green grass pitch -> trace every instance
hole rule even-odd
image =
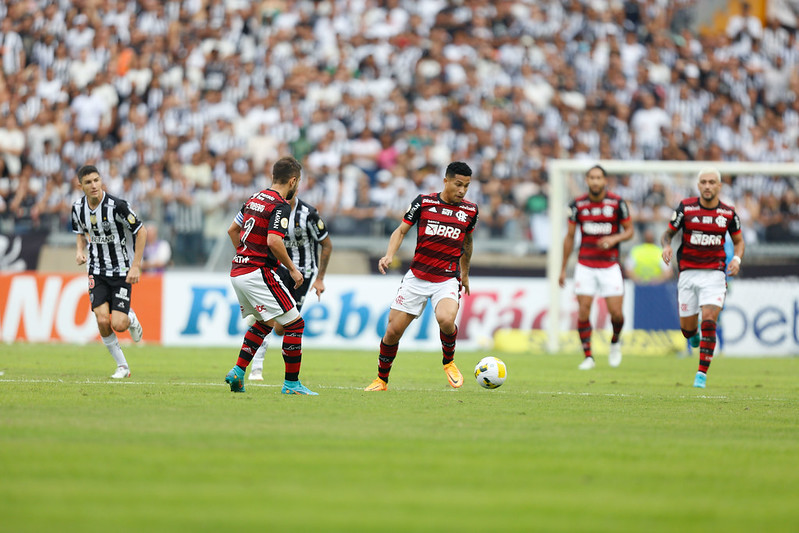
[[[350,531],[736,532],[799,530],[799,358],[740,359],[720,357],[712,364],[706,390],[692,388],[697,359],[626,355],[621,368],[611,369],[601,355],[593,372],[578,371],[579,356],[496,354],[508,363],[509,379],[498,390],[482,390],[470,376],[475,364],[485,353],[459,351],[455,358],[467,378],[462,390],[448,387],[438,354],[399,351],[388,393],[366,393],[361,390],[376,376],[377,353],[306,349],[301,378],[319,397],[281,396],[282,362],[274,346],[269,350],[263,385],[246,383],[247,393],[233,395],[223,381],[238,352],[231,349],[183,349],[142,346],[125,347],[134,375],[121,383],[108,379],[114,362],[99,342],[84,346],[5,344],[0,350],[0,529],[5,532],[64,531]]]

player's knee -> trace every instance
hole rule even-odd
[[[282,326],[286,333],[287,332],[298,334],[302,334],[304,330],[305,323],[302,317],[299,317],[297,320],[289,324]]]
[[[393,345],[398,343],[404,333],[404,329],[393,327],[390,323],[387,328],[383,338],[383,342],[388,345]]]
[[[110,316],[105,315],[105,316],[96,315],[96,320],[97,324],[100,329],[110,329],[112,326]]]
[[[123,332],[128,329],[130,323],[127,318],[120,318],[118,319],[114,319],[110,320],[112,329],[117,332]]]
[[[438,321],[439,329],[443,332],[450,334],[455,331],[455,322],[454,318],[447,317]]]

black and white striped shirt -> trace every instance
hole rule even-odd
[[[130,256],[133,251],[133,237],[140,229],[143,224],[125,200],[105,193],[98,208],[91,209],[85,196],[72,205],[72,227],[74,233],[84,235],[88,242],[88,259],[87,264],[89,274],[112,277],[125,277],[130,267]]]
[[[327,227],[315,207],[297,198],[296,202],[289,217],[289,222],[284,241],[288,252],[291,259],[306,279],[311,278],[316,275],[318,268],[319,243],[328,237]]]

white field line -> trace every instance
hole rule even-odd
[[[159,385],[170,386],[201,387],[229,387],[228,383],[202,382],[152,382],[136,381],[131,379],[119,380],[110,379],[104,380],[81,380],[69,381],[58,379],[6,379],[0,379],[0,383],[19,383],[38,384],[61,383],[77,385],[106,385],[111,384],[125,386],[155,386]],[[498,390],[485,391],[486,394],[526,394],[558,396],[613,397],[643,399],[647,396],[637,394],[580,392],[568,391],[539,391]],[[749,397],[733,398],[723,395],[710,395],[704,394],[690,395],[684,394],[672,397],[683,399],[735,400],[740,401],[792,401],[786,398],[770,397]],[[457,389],[432,389],[400,387],[391,389],[398,392],[457,392]],[[258,383],[246,381],[244,387],[263,388],[281,388],[283,384]],[[315,385],[313,389],[344,390],[363,390],[359,387],[351,387],[324,385]]]

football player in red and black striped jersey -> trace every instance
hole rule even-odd
[[[681,229],[683,233],[677,259],[679,272],[678,293],[680,324],[683,335],[689,339],[697,337],[698,315],[701,307],[701,337],[698,344],[700,351],[699,367],[693,386],[705,389],[707,373],[714,352],[716,341],[716,324],[726,296],[726,275],[734,276],[738,274],[745,248],[740,220],[733,207],[720,202],[721,176],[716,168],[706,168],[698,173],[698,188],[701,196],[684,199],[675,210],[668,226],[661,239],[663,260],[669,265],[673,254],[671,243],[673,237]],[[727,232],[730,236],[734,247],[734,255],[727,265],[724,247]]]
[[[477,205],[464,199],[471,180],[472,170],[465,162],[452,162],[446,169],[443,189],[440,193],[420,195],[413,201],[396,230],[392,233],[386,254],[378,262],[379,271],[385,274],[405,237],[413,226],[417,225],[417,242],[414,257],[391,306],[386,333],[381,340],[377,378],[364,390],[369,391],[386,391],[390,370],[397,352],[400,339],[411,322],[421,314],[429,298],[432,303],[436,319],[439,325],[443,357],[442,362],[449,384],[456,389],[462,386],[464,378],[453,361],[458,328],[455,323],[458,311],[461,287],[468,295],[470,289],[468,276],[473,246],[472,235],[478,219]]]
[[[609,366],[616,367],[620,365],[622,357],[619,339],[624,320],[622,308],[624,291],[623,278],[619,262],[619,244],[633,237],[633,229],[628,207],[624,199],[607,190],[607,174],[601,166],[595,165],[588,170],[585,177],[589,192],[575,199],[570,206],[568,230],[564,239],[562,268],[559,281],[562,288],[565,284],[566,270],[569,257],[572,251],[577,227],[581,229],[581,242],[574,274],[575,292],[578,302],[578,318],[577,327],[585,356],[578,369],[587,370],[594,368],[595,364],[591,349],[591,332],[590,312],[595,295],[605,298],[613,329],[609,357]]]
[[[231,266],[230,279],[240,304],[242,317],[252,316],[257,320],[246,332],[236,364],[224,378],[233,392],[244,392],[244,374],[255,353],[272,330],[275,323],[282,325],[284,330],[282,349],[285,367],[285,376],[282,392],[286,394],[317,395],[302,384],[299,379],[302,351],[302,338],[305,325],[290,291],[276,272],[279,265],[285,265],[296,288],[302,284],[304,277],[290,258],[283,240],[287,230],[290,211],[289,202],[296,193],[301,177],[302,165],[292,157],[282,157],[273,166],[271,187],[252,195],[243,206],[239,217],[230,224],[228,234],[236,250]]]

